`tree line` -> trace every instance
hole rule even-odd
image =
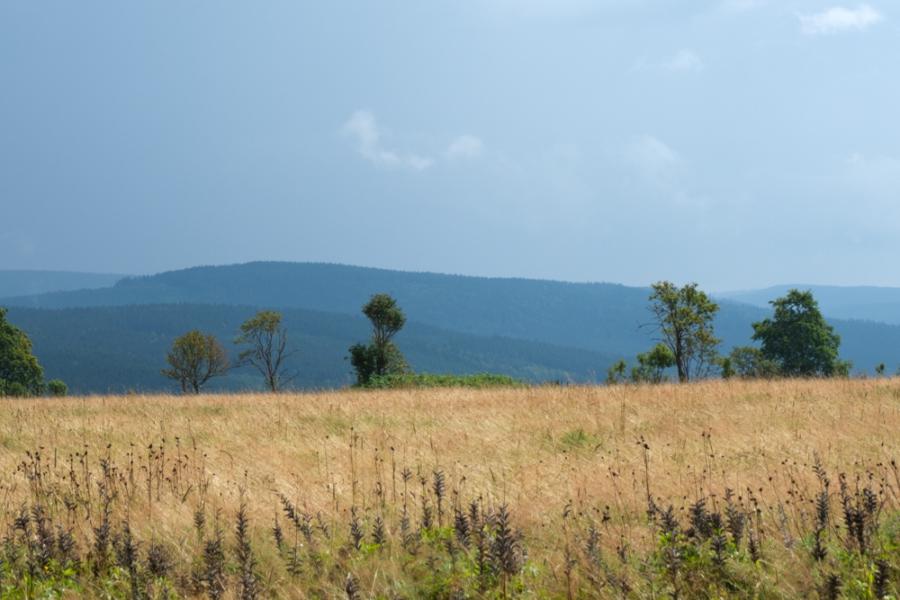
[[[828,377],[849,375],[851,363],[839,359],[840,337],[826,321],[811,291],[791,290],[784,296],[769,302],[773,307],[773,316],[752,324],[752,338],[759,346],[739,346],[723,357],[718,350],[721,340],[715,336],[714,320],[720,306],[694,283],[679,287],[667,280],[653,285],[650,300],[651,324],[658,342],[651,350],[636,357],[637,363],[629,371],[627,362],[619,359],[608,371],[607,382],[612,384],[630,381],[637,383],[659,383],[667,379],[666,373],[674,369],[679,383],[717,375],[723,378]],[[884,374],[884,364],[876,366],[876,373]]]
[[[839,358],[840,338],[825,320],[811,291],[791,290],[784,296],[772,301],[773,315],[753,324],[752,338],[759,346],[738,346],[725,355],[719,354],[720,339],[715,335],[714,322],[720,306],[695,284],[680,286],[665,281],[654,284],[649,297],[652,330],[656,339],[655,347],[637,356],[635,365],[619,359],[608,371],[606,383],[661,383],[672,373],[680,383],[717,376],[724,378],[828,377],[849,375],[851,364]],[[281,392],[298,374],[288,368],[288,359],[298,351],[289,344],[288,334],[279,312],[264,309],[242,323],[233,342],[242,349],[232,362],[225,347],[214,335],[193,329],[175,339],[165,359],[167,365],[160,373],[177,383],[184,393],[199,393],[213,379],[224,376],[237,367],[251,367],[260,374],[268,391]],[[358,387],[376,387],[413,372],[393,339],[406,323],[406,317],[394,298],[387,294],[376,294],[361,308],[371,325],[370,341],[350,346],[347,357],[354,371]],[[6,311],[0,307],[0,396],[66,395],[68,386],[60,380],[44,381],[44,372],[33,353],[29,336],[6,320]],[[874,371],[883,376],[885,367],[882,363]]]
[[[243,349],[234,363],[230,362],[226,349],[215,336],[196,330],[192,330],[177,338],[166,357],[168,367],[162,370],[162,374],[180,384],[183,393],[198,393],[211,379],[223,376],[236,367],[251,366],[262,376],[266,389],[272,392],[279,392],[297,376],[297,372],[288,370],[286,360],[297,351],[289,345],[287,331],[282,322],[282,315],[276,311],[264,310],[244,322],[234,342]],[[357,343],[349,348],[349,359],[356,373],[357,385],[366,386],[375,378],[407,372],[409,367],[401,352],[392,340],[405,324],[406,318],[394,299],[386,294],[375,294],[361,310],[370,321],[372,328],[371,340],[368,344]]]

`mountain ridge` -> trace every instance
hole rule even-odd
[[[610,359],[632,359],[655,343],[649,308],[650,288],[630,287],[621,284],[565,282],[519,278],[492,278],[403,271],[322,263],[256,262],[231,265],[195,267],[146,276],[127,278],[108,288],[49,293],[0,301],[0,305],[42,309],[97,308],[156,305],[219,305],[314,311],[360,318],[360,309],[372,294],[383,292],[393,294],[411,322],[433,327],[444,332],[475,336],[483,343],[493,337],[544,344],[574,352],[584,351],[598,354],[596,372],[602,372]],[[859,372],[870,372],[883,361],[892,369],[900,363],[900,327],[886,324],[830,319],[843,339],[841,355],[853,362]],[[719,300],[721,308],[715,322],[717,335],[723,339],[721,351],[726,354],[732,346],[751,344],[752,323],[771,314],[772,310],[725,298]],[[441,370],[438,362],[428,366]]]
[[[812,290],[824,315],[832,318],[862,320],[894,324],[900,324],[900,288],[887,286],[845,286],[802,284],[782,284],[759,289],[718,293],[716,297],[739,301],[759,307],[768,308],[771,300],[784,295],[789,289]]]

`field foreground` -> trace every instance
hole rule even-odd
[[[136,396],[2,401],[0,416],[0,499],[5,538],[0,574],[4,595],[28,596],[66,590],[73,594],[131,597],[176,595],[314,597],[809,597],[896,598],[900,571],[900,380],[837,381],[713,382],[683,386],[343,392],[292,395]]]

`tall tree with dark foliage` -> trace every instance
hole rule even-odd
[[[33,353],[30,339],[22,330],[14,326],[6,320],[6,309],[0,307],[0,396],[27,396],[38,395],[43,392],[43,370]]]
[[[357,385],[366,386],[373,378],[408,371],[408,366],[402,354],[392,340],[405,324],[406,320],[405,316],[394,298],[387,294],[376,294],[361,310],[369,319],[372,325],[372,336],[370,344],[355,344],[349,349],[351,363],[357,373]]]
[[[805,377],[846,375],[849,371],[849,364],[838,359],[840,337],[825,320],[811,291],[803,291],[792,289],[784,296],[771,302],[775,312],[772,317],[753,324],[754,331],[753,339],[760,342],[762,355],[776,364],[780,375],[790,377]]]

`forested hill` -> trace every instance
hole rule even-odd
[[[359,317],[361,307],[373,293],[386,292],[394,296],[412,322],[475,336],[499,336],[597,352],[604,356],[630,359],[650,346],[653,336],[648,309],[649,289],[602,283],[569,283],[537,280],[486,278],[405,272],[328,264],[267,262],[215,267],[199,267],[145,277],[124,279],[110,288],[53,293],[1,300],[0,305],[53,308],[114,306],[173,303],[217,304],[321,311]],[[900,363],[900,327],[881,324],[832,320],[843,339],[841,355],[853,362],[857,371],[868,371],[883,361],[892,372]],[[751,323],[769,314],[768,309],[723,300],[715,329],[724,342],[722,350],[750,342]]]
[[[651,332],[645,326],[649,320],[647,308],[648,289],[604,283],[583,284],[521,279],[486,278],[406,272],[328,264],[302,263],[250,263],[230,266],[194,268],[145,277],[124,279],[111,288],[47,294],[11,299],[0,304],[48,308],[59,308],[164,303],[227,304],[282,308],[298,308],[358,315],[362,305],[373,293],[386,292],[394,296],[411,320],[442,328],[479,335],[497,335],[594,350],[619,356],[631,356],[645,349]],[[718,326],[727,340],[745,340],[749,321],[764,313],[756,308],[735,304],[722,311]]]
[[[254,314],[255,307],[210,305],[174,304],[46,310],[10,308],[8,318],[28,333],[48,378],[63,378],[75,393],[174,390],[174,384],[159,373],[165,366],[165,356],[175,338],[194,327],[213,334],[226,344],[233,358],[239,351],[230,345],[243,321]],[[418,371],[463,374],[485,372],[501,373],[532,382],[556,381],[583,382],[601,379],[614,358],[595,352],[507,338],[474,336],[410,322],[396,338],[411,366]],[[298,351],[289,359],[288,370],[296,371],[295,386],[308,389],[338,387],[352,383],[350,363],[345,359],[350,345],[368,338],[370,324],[361,316],[355,316],[298,309],[284,310],[284,323],[289,332],[290,346]],[[210,389],[250,390],[261,388],[260,377],[251,370],[243,369],[211,382]]]

